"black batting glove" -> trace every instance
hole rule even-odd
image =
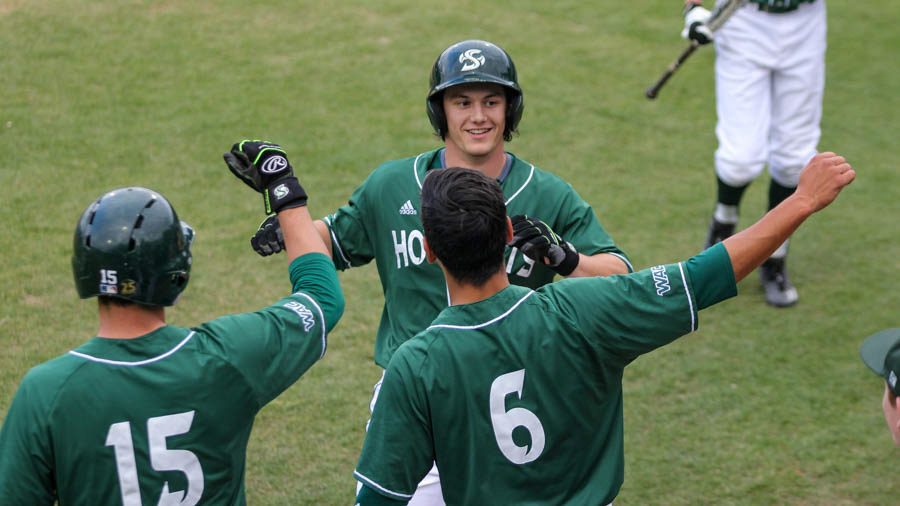
[[[514,236],[509,246],[517,248],[526,256],[534,261],[542,263],[561,275],[566,276],[570,275],[578,265],[580,258],[578,253],[572,245],[564,240],[541,220],[523,215],[511,216]]]
[[[285,245],[282,231],[277,216],[273,214],[267,217],[261,224],[255,234],[249,241],[253,250],[261,256],[267,256],[279,253],[285,249]]]
[[[245,140],[234,144],[229,152],[223,155],[225,162],[233,174],[253,189],[263,194],[266,215],[285,209],[307,205],[308,196],[293,173],[293,169],[287,158],[286,152],[277,144],[258,140]]]

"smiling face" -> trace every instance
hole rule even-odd
[[[502,158],[504,154],[504,142],[503,135],[505,127],[507,107],[506,93],[501,85],[490,83],[470,83],[451,87],[444,92],[442,98],[447,124],[447,133],[445,138],[448,160],[452,158],[463,161],[467,165],[476,165],[493,158]]]

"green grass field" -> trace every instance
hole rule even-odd
[[[358,183],[381,161],[417,154],[436,145],[423,107],[434,57],[452,41],[481,37],[502,44],[516,60],[527,103],[519,135],[508,149],[569,180],[594,207],[606,227],[639,269],[688,257],[700,250],[713,202],[714,107],[711,47],[698,51],[652,103],[642,93],[682,48],[678,0],[594,2],[522,0],[515,2],[346,1],[329,2],[2,0],[0,7],[0,341],[0,417],[26,370],[79,344],[95,332],[95,303],[76,298],[69,263],[73,227],[81,210],[102,191],[125,185],[147,186],[165,194],[197,232],[191,284],[168,320],[187,327],[225,313],[257,309],[289,291],[284,258],[259,259],[246,243],[262,216],[260,201],[226,171],[220,153],[246,136],[276,140],[285,146],[311,196],[311,212],[320,217],[343,203]],[[894,145],[900,128],[899,11],[892,0],[830,0],[826,96],[820,148],[845,154],[859,175],[834,206],[811,220],[795,236],[789,265],[802,299],[794,309],[776,310],[766,306],[755,274],[740,285],[740,297],[703,312],[699,332],[636,361],[625,374],[626,480],[616,505],[774,504],[885,505],[898,503],[897,457],[880,412],[882,385],[857,358],[861,339],[880,329],[899,325],[900,298],[894,279],[900,271],[900,181]],[[371,386],[380,374],[371,359],[382,298],[373,265],[341,274],[348,304],[344,318],[331,335],[327,357],[259,415],[248,454],[247,489],[250,504],[352,504],[352,471],[361,445]],[[764,212],[766,177],[749,188],[742,209],[742,227]]]

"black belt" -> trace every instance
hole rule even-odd
[[[799,7],[799,3],[792,5],[791,6],[792,2],[783,2],[767,3],[759,3],[757,4],[760,11],[776,14],[784,13],[794,11]]]

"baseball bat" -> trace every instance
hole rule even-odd
[[[671,63],[657,81],[645,91],[645,96],[649,99],[655,99],[663,86],[674,74],[677,70],[691,55],[700,45],[696,40],[692,40],[689,46],[680,54],[676,60]]]
[[[645,92],[645,96],[649,99],[655,99],[663,86],[700,45],[696,40],[691,40],[690,45],[679,55],[677,59],[670,64],[654,85],[648,88]],[[736,10],[744,4],[747,0],[729,0],[717,6],[711,14],[709,20],[706,24],[713,32],[719,29]]]

